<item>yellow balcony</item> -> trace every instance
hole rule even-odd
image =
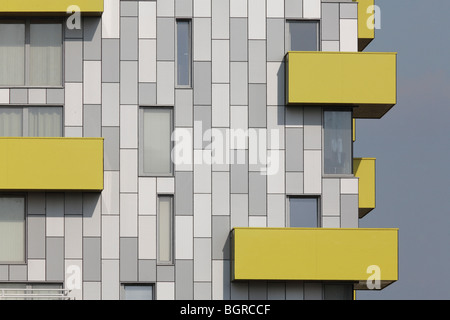
[[[35,15],[46,14],[66,14],[69,7],[75,5],[79,8],[81,13],[86,14],[99,15],[103,12],[104,8],[103,0],[79,0],[75,1],[71,0],[2,0],[0,3],[0,14],[31,14]],[[72,12],[71,8],[69,11]]]
[[[375,25],[374,0],[352,0],[358,2],[358,50],[363,51],[370,43],[375,37]]]
[[[289,52],[286,56],[286,104],[291,105],[347,106],[353,107],[353,118],[381,118],[390,108],[396,104],[396,53],[350,52]]]
[[[99,191],[103,189],[103,138],[0,138],[0,190],[17,191],[57,190],[72,191]]]
[[[232,232],[232,280],[276,280],[347,281],[356,283],[354,289],[367,289],[367,282],[372,275],[374,280],[379,280],[382,288],[398,279],[398,229],[336,229],[314,228],[235,228]],[[375,269],[378,274],[373,274]]]
[[[359,177],[359,217],[362,218],[368,213],[375,208],[376,204],[376,181],[375,166],[376,158],[353,158],[353,170],[355,177]]]

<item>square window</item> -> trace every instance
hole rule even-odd
[[[23,108],[19,108],[15,107],[14,108],[4,107],[0,107],[0,137],[19,137],[23,136]]]
[[[287,51],[319,51],[319,21],[297,20],[289,20],[287,23],[288,30],[287,31]]]
[[[61,86],[62,82],[63,46],[63,34],[62,23],[48,20],[36,20],[4,20],[0,21],[0,62],[0,86]]]
[[[315,228],[319,227],[318,208],[318,198],[312,197],[290,197],[289,200],[289,213],[288,226],[296,228]]]

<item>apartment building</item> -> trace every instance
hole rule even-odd
[[[353,299],[355,290],[381,289],[398,279],[398,229],[359,229],[359,221],[375,207],[375,155],[353,155],[357,118],[380,119],[396,102],[396,53],[362,52],[374,38],[374,0],[58,0],[1,1],[0,7],[0,299],[159,299],[226,299]]]

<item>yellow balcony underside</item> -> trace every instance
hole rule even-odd
[[[358,50],[361,51],[365,49],[375,37],[375,21],[374,8],[375,0],[352,0],[358,2]]]
[[[66,14],[69,7],[75,5],[79,7],[81,13],[88,14],[101,14],[104,9],[104,5],[103,0],[78,0],[76,1],[70,0],[8,0],[2,0],[0,3],[0,14],[23,14],[27,13],[38,14]]]
[[[235,228],[232,232],[232,280],[276,280],[347,281],[356,283],[355,288],[360,289],[366,288],[366,283],[373,271],[367,268],[376,265],[380,271],[379,278],[382,288],[398,279],[398,229],[336,229],[314,228]]]
[[[286,102],[290,105],[353,106],[353,118],[381,118],[390,108],[396,104],[396,53],[350,52],[288,52],[286,59]]]
[[[0,190],[16,191],[20,190],[29,191],[45,190],[50,191],[54,190],[77,191],[99,191],[103,189],[103,138],[0,138]]]
[[[355,177],[359,178],[359,217],[362,218],[368,213],[376,207],[376,173],[375,169],[376,159],[374,158],[353,158],[353,169]]]

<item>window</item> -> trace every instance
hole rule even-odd
[[[352,115],[351,111],[324,111],[324,174],[352,174]]]
[[[353,298],[353,285],[351,284],[324,284],[324,300],[352,300]]]
[[[290,197],[289,200],[289,216],[288,223],[289,227],[308,228],[315,228],[319,227],[318,219],[318,198],[306,197]]]
[[[42,20],[9,20],[0,22],[0,86],[60,86],[62,82],[62,23],[58,23]]]
[[[287,51],[319,51],[319,21],[299,21],[291,20],[288,21],[287,44]]]
[[[176,21],[177,34],[176,35],[177,38],[176,43],[176,57],[177,61],[176,65],[177,71],[177,85],[182,86],[191,87],[191,64],[192,66],[191,57],[191,21],[186,19],[180,19]]]
[[[2,107],[0,110],[0,136],[5,137],[18,137],[23,136],[23,108],[6,108]]]
[[[25,198],[22,196],[0,196],[0,263],[21,263],[25,262]]]
[[[173,170],[172,166],[171,155],[172,144],[171,140],[172,128],[172,108],[151,108],[141,108],[140,113],[141,128],[140,151],[140,174],[148,176],[167,176],[172,175]]]
[[[158,200],[157,233],[158,253],[158,263],[165,264],[172,264],[173,243],[172,238],[173,240],[173,198],[170,196],[159,196]]]
[[[62,137],[62,107],[0,107],[0,136],[7,137],[20,137],[24,136],[29,137]]]
[[[121,288],[121,299],[124,300],[153,300],[153,285],[147,284],[123,284]]]

